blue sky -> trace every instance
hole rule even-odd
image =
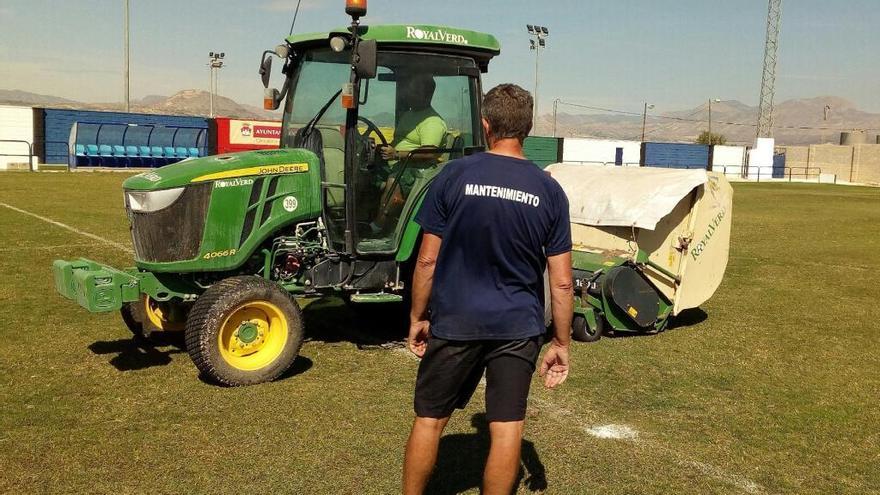
[[[531,0],[440,0],[436,1],[370,0],[366,23],[413,23],[442,24],[491,32],[502,41],[502,56],[493,62],[483,84],[487,87],[502,82],[515,82],[532,91],[534,84],[534,53],[529,51],[526,23],[547,25],[551,32],[547,50],[542,53],[540,98],[543,112],[549,111],[553,99],[640,112],[643,100],[655,104],[658,112],[694,107],[713,97],[756,105],[760,83],[767,4],[766,0]],[[220,93],[245,103],[260,105],[263,92],[256,71],[262,50],[278,44],[287,34],[296,0],[131,0],[132,95],[170,94],[184,88],[208,89],[207,53],[212,50],[225,51],[227,63],[220,76]],[[0,0],[0,89],[19,89],[88,101],[122,101],[122,0]],[[849,98],[864,110],[880,112],[880,0],[784,0],[776,100],[834,94]],[[303,0],[296,32],[325,30],[346,23],[342,0]]]

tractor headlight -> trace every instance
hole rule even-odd
[[[185,189],[184,187],[153,191],[131,191],[127,192],[127,203],[131,210],[135,212],[153,212],[161,210],[173,204],[181,195]]]

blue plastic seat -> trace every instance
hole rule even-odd
[[[180,158],[186,158],[189,156],[187,147],[176,147],[175,150],[176,156]]]
[[[91,156],[96,156],[99,154],[98,151],[98,146],[94,144],[89,144],[87,145],[86,146],[86,155]]]
[[[189,156],[195,158],[200,156],[200,153],[198,148],[194,147],[190,147],[189,149],[188,147],[188,152]]]
[[[150,155],[155,158],[160,158],[164,157],[163,151],[162,147],[156,146],[152,146],[150,150]]]
[[[164,154],[166,158],[175,158],[176,156],[174,147],[167,146],[165,147],[164,148]]]
[[[110,157],[113,155],[113,151],[111,146],[109,145],[99,145],[99,155],[103,157]]]
[[[138,147],[138,154],[143,157],[149,157],[150,155],[150,147],[148,146],[143,146],[143,145]]]
[[[114,145],[112,146],[113,150],[113,155],[117,157],[123,157],[126,155],[125,151],[125,147],[121,145]]]
[[[126,146],[125,148],[126,152],[126,156],[131,157],[138,157],[139,155],[137,146]]]
[[[81,144],[76,144],[75,147],[75,155],[78,156],[85,156],[86,152],[85,145]]]

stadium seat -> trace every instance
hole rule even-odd
[[[126,156],[131,157],[139,157],[138,147],[136,146],[130,146],[130,145],[125,147],[126,152]]]
[[[164,147],[164,156],[168,159],[172,159],[176,158],[176,156],[174,148],[169,146],[165,146],[167,147]]]
[[[81,144],[76,144],[75,147],[75,155],[78,156],[85,156],[86,154],[86,150],[85,145]]]
[[[196,158],[200,156],[200,153],[198,148],[194,147],[190,147],[189,149],[188,147],[188,153],[190,157]]]
[[[176,147],[175,150],[176,156],[179,158],[188,158],[189,156],[188,149],[185,147]]]
[[[98,146],[94,144],[89,144],[87,145],[86,146],[86,155],[91,156],[96,156],[99,154],[98,151]]]
[[[124,157],[126,156],[125,147],[121,145],[113,145],[113,156],[118,157]]]
[[[150,149],[150,155],[154,158],[160,158],[164,157],[162,147],[156,146],[152,146]]]

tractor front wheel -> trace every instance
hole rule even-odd
[[[251,385],[274,380],[286,371],[293,363],[301,347],[304,337],[301,312],[299,307],[286,291],[276,284],[254,276],[239,276],[223,280],[209,288],[198,298],[187,319],[185,334],[187,350],[196,366],[205,377],[227,386]]]
[[[137,302],[125,303],[120,311],[122,318],[126,325],[133,334],[140,337],[149,338],[152,333],[165,331],[178,332],[185,330],[185,323],[188,306],[183,303],[175,302],[159,302],[143,293]]]

